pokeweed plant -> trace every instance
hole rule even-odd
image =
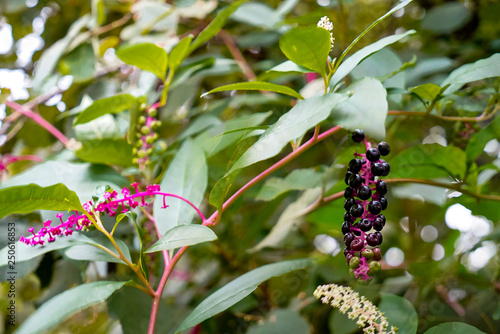
[[[389,220],[380,212],[388,207],[388,183],[419,183],[458,191],[472,198],[499,201],[499,196],[482,193],[470,178],[471,170],[485,143],[497,134],[498,91],[490,96],[483,113],[474,117],[448,115],[451,97],[467,83],[498,76],[498,55],[458,68],[439,86],[429,83],[396,93],[406,95],[421,102],[426,111],[389,111],[388,90],[382,83],[412,66],[407,64],[383,77],[364,77],[349,84],[349,78],[359,64],[385,47],[406,39],[416,31],[387,36],[348,55],[371,29],[395,12],[403,9],[411,1],[403,1],[370,25],[335,58],[329,57],[334,51],[334,26],[325,15],[315,25],[286,25],[280,30],[279,47],[288,60],[270,69],[258,80],[223,27],[230,17],[238,19],[256,3],[239,0],[228,5],[203,29],[177,37],[172,45],[135,41],[136,37],[161,28],[155,25],[174,15],[177,9],[174,5],[150,22],[142,21],[143,15],[120,34],[127,41],[117,46],[116,55],[126,66],[140,69],[144,80],[154,74],[150,87],[133,89],[85,103],[62,116],[72,120],[71,139],[31,108],[46,98],[42,95],[23,105],[5,99],[12,112],[5,123],[9,126],[22,116],[30,118],[61,142],[65,149],[54,162],[35,155],[1,155],[0,174],[13,162],[24,160],[40,163],[4,182],[0,194],[0,217],[16,214],[29,214],[38,210],[47,218],[40,228],[30,227],[16,245],[3,248],[1,261],[5,261],[9,247],[18,251],[17,263],[27,262],[51,251],[59,251],[70,260],[115,262],[127,269],[117,273],[118,280],[86,282],[54,296],[44,303],[18,327],[16,333],[38,333],[52,330],[69,317],[88,307],[113,298],[129,285],[152,299],[148,313],[147,333],[190,330],[193,334],[202,329],[201,323],[219,313],[237,306],[263,282],[273,277],[316,265],[311,258],[286,260],[261,266],[234,279],[201,302],[181,321],[173,321],[170,328],[158,328],[163,317],[175,318],[175,310],[162,314],[167,283],[174,275],[176,266],[190,246],[208,242],[216,243],[217,236],[211,228],[225,221],[222,214],[249,194],[249,190],[329,137],[349,135],[355,143],[363,143],[366,147],[349,160],[340,154],[336,165],[348,165],[346,178],[338,177],[331,167],[319,175],[318,171],[296,170],[295,180],[307,177],[317,180],[309,185],[265,183],[256,197],[266,201],[292,189],[308,189],[291,213],[284,212],[267,236],[250,250],[252,254],[282,242],[298,218],[338,203],[331,203],[344,196],[344,222],[337,216],[334,229],[344,234],[346,269],[361,283],[370,282],[382,268],[381,231]],[[269,112],[254,113],[223,122],[211,114],[202,114],[205,109],[224,110],[228,105],[208,106],[203,103],[189,111],[185,100],[177,109],[174,92],[188,89],[200,71],[216,67],[217,59],[197,57],[196,50],[217,35],[221,37],[242,70],[250,81],[230,84],[211,89],[202,95],[206,100],[223,91],[260,91],[259,95],[271,102],[274,93],[293,97],[285,102],[292,107],[270,125],[262,126],[271,116]],[[319,286],[313,295],[350,316],[367,333],[394,331],[415,332],[417,317],[412,306],[392,295],[383,296],[379,311],[372,303],[349,288],[333,284]],[[390,153],[385,124],[388,117],[423,117],[434,121],[459,123],[492,121],[489,130],[472,135],[471,144],[465,151],[453,146],[420,145],[403,150],[388,163],[381,158]],[[131,17],[100,27],[87,16],[72,25],[65,39],[67,43],[81,43],[88,34],[94,40],[101,32],[127,23]],[[245,168],[278,156],[289,145],[291,150],[258,175],[254,175],[230,195],[231,188]],[[307,82],[301,91],[263,79],[281,77],[291,73],[303,74]],[[40,58],[33,78],[34,90],[43,91],[43,85],[55,69],[43,70],[49,59]],[[196,119],[183,132],[171,138],[169,131],[176,133],[183,112]],[[202,212],[210,211],[205,202],[209,175],[216,180],[207,198],[214,211],[207,219]],[[101,178],[93,179],[92,168],[101,164],[111,166]],[[273,15],[284,17],[294,1],[286,1]],[[401,320],[391,303],[408,312],[410,318]],[[132,225],[135,236],[120,231],[126,220]],[[121,311],[119,316],[124,332],[129,324],[126,312]],[[454,177],[454,183],[433,180],[444,175]],[[81,171],[83,178],[77,182],[67,176]],[[225,161],[220,152],[237,147]],[[45,166],[52,170],[50,177],[41,174]],[[76,39],[73,32],[90,28]],[[59,61],[62,65],[71,61],[69,56]],[[367,137],[380,141],[375,147]],[[432,168],[419,173],[422,165]],[[55,216],[43,210],[57,211]],[[130,180],[131,188],[122,185]]]

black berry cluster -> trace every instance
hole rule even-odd
[[[382,243],[383,238],[381,232],[387,220],[381,212],[387,208],[388,202],[385,196],[388,190],[387,183],[380,178],[389,175],[391,165],[379,157],[390,154],[390,146],[384,141],[380,142],[376,147],[372,147],[371,143],[367,142],[363,130],[355,130],[352,134],[352,140],[357,143],[363,142],[366,146],[366,150],[364,154],[355,153],[355,158],[351,160],[345,178],[345,182],[348,186],[344,193],[345,200],[344,207],[346,211],[342,228],[345,246],[344,253],[352,275],[360,280],[367,281],[371,280],[374,274],[380,271],[381,250],[378,246]]]

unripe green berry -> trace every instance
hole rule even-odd
[[[137,158],[133,158],[132,161],[133,164],[137,164],[138,163],[138,159]]]
[[[379,262],[373,261],[369,263],[369,273],[372,275],[377,273],[380,272],[381,268],[381,266]]]
[[[139,150],[137,154],[139,158],[141,158],[145,157],[147,153],[145,153],[147,152],[143,150]]]
[[[135,146],[132,150],[132,152],[135,156],[136,155],[138,150]]]
[[[140,139],[136,142],[135,146],[139,148],[143,146],[143,141],[144,140]]]
[[[369,249],[366,249],[362,251],[362,256],[366,258],[367,260],[371,260],[372,259],[374,255],[373,250]]]
[[[146,151],[148,155],[152,154],[153,153],[153,149],[152,148],[148,148],[150,149],[146,149],[148,150]]]
[[[150,129],[148,126],[142,126],[140,132],[141,130],[141,133],[145,135],[149,134],[151,130]]]
[[[157,109],[151,109],[148,111],[148,115],[152,117],[156,117],[157,115]]]
[[[150,145],[154,143],[155,139],[154,136],[148,136],[146,139],[146,143]]]
[[[354,269],[358,268],[360,260],[360,258],[356,256],[357,257],[354,257],[350,260],[349,265],[350,268]]]
[[[151,127],[154,129],[158,129],[161,125],[161,121],[155,121],[151,123]]]
[[[352,277],[355,277],[354,269],[350,268],[349,267],[348,273],[349,271],[349,275]]]
[[[145,124],[146,120],[147,119],[143,116],[140,116],[138,119],[138,123],[142,125],[143,124]]]

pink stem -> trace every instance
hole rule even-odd
[[[12,101],[6,100],[5,104],[13,109],[18,112],[32,119],[47,130],[59,140],[66,146],[68,143],[69,139],[65,136],[57,129],[51,124],[38,114],[33,112],[25,107],[16,103]]]

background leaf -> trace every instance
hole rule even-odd
[[[325,76],[327,58],[331,48],[330,33],[326,29],[314,26],[310,27],[298,27],[293,29],[286,33],[280,38],[279,43],[281,49],[285,56],[296,64],[312,70],[323,76]]]
[[[112,294],[123,286],[127,282],[119,282],[102,281],[83,284],[62,293],[46,302],[26,320],[23,322],[16,332],[20,334],[39,333],[52,329],[71,315],[76,313],[90,306],[104,301]]]
[[[274,177],[267,179],[257,195],[255,199],[267,201],[272,200],[283,193],[292,190],[303,190],[313,188],[320,186],[321,180],[321,174],[312,169],[296,169],[284,178],[280,178]]]
[[[168,59],[168,54],[164,49],[151,43],[143,43],[119,48],[117,52],[118,58],[127,64],[135,66],[142,70],[151,72],[164,81],[166,75]]]
[[[461,28],[471,19],[471,11],[462,3],[455,1],[453,2],[445,3],[439,6],[433,7],[424,17],[421,24],[422,29],[429,30],[437,34],[448,34]]]
[[[388,320],[390,326],[394,326],[398,328],[398,333],[405,334],[414,334],[417,332],[418,322],[418,316],[412,304],[404,298],[393,294],[382,293],[382,298],[378,308],[384,313]]]
[[[164,250],[170,250],[178,248],[197,244],[217,239],[217,237],[211,229],[202,225],[193,224],[191,225],[181,225],[175,226],[167,231],[160,239],[145,251],[147,253],[156,252]]]
[[[439,334],[444,333],[465,334],[483,334],[485,333],[474,327],[470,325],[465,323],[455,322],[447,322],[431,328],[426,331],[425,334]]]
[[[16,213],[26,214],[40,209],[62,211],[71,210],[84,211],[79,199],[75,193],[71,191],[63,184],[58,184],[46,187],[41,187],[35,184],[5,188],[0,190],[0,218]]]
[[[116,114],[129,109],[133,108],[137,103],[137,99],[131,95],[127,94],[118,95],[101,99],[95,101],[88,107],[78,115],[74,123],[76,125],[86,123],[91,121],[97,118],[107,114]]]
[[[298,99],[304,99],[301,95],[292,89],[286,86],[265,82],[260,82],[246,82],[236,83],[219,87],[211,90],[203,94],[202,97],[208,94],[211,94],[216,92],[236,90],[253,90],[270,91],[288,95],[294,97]]]
[[[75,155],[82,160],[94,163],[100,163],[110,165],[115,165],[125,167],[132,166],[132,162],[133,156],[132,152],[133,146],[129,144],[126,140],[122,139],[104,138],[106,139],[87,140],[82,142],[82,147],[74,153]]]
[[[292,260],[266,265],[253,270],[237,278],[218,290],[212,294],[196,307],[193,311],[181,324],[176,331],[177,332],[190,328],[219,313],[230,307],[254,291],[260,283],[272,277],[282,275],[288,272],[304,268],[311,264],[311,260],[307,259],[302,259],[298,260]]]

